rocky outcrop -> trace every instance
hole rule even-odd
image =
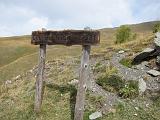
[[[156,35],[156,37],[154,41],[155,47],[157,50],[158,55],[157,58],[157,62],[156,60],[157,64],[157,65],[159,68],[160,70],[160,32],[157,32]]]
[[[142,94],[147,90],[154,92],[155,91],[159,91],[160,89],[159,79],[158,77],[154,77],[148,74],[147,71],[148,71],[151,69],[146,66],[146,63],[138,64],[140,65],[135,65],[134,68],[129,68],[123,65],[118,61],[120,61],[127,56],[127,52],[125,55],[125,53],[123,54],[117,54],[113,55],[112,60],[111,58],[111,63],[115,68],[116,66],[117,72],[118,70],[117,75],[121,76],[122,78],[123,79],[127,81],[132,80],[138,81],[139,83],[138,85],[139,89],[139,93]]]
[[[153,56],[153,54],[156,50],[151,48],[147,48],[145,49],[133,59],[132,63],[135,64],[139,64],[140,63],[147,58]]]
[[[160,65],[160,32],[158,32],[157,31],[156,36],[154,39],[154,47],[152,48],[147,48],[143,50],[140,54],[136,55],[132,62],[132,64],[138,64],[142,62],[143,61],[154,58],[157,58],[157,64]]]
[[[160,32],[158,32],[157,31],[156,36],[154,40],[154,42],[155,46],[160,48]]]

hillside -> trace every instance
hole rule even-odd
[[[36,120],[34,119],[42,120],[70,120],[73,116],[76,88],[67,84],[74,79],[78,79],[78,69],[80,62],[81,46],[73,46],[69,47],[63,46],[47,46],[47,55],[46,86],[44,95],[44,99],[42,108],[42,112],[38,115],[33,112],[34,98],[35,81],[35,77],[36,66],[38,62],[38,46],[30,45],[31,37],[29,36],[18,36],[13,37],[0,37],[0,85],[1,89],[0,94],[0,120]],[[140,51],[144,48],[151,45],[149,44],[153,42],[154,35],[152,31],[153,26],[158,22],[154,21],[152,22],[141,23],[139,24],[129,25],[132,31],[137,34],[136,39],[122,44],[114,44],[115,38],[115,33],[117,28],[108,28],[100,29],[101,35],[101,41],[100,45],[93,46],[91,52],[91,66],[95,66],[99,63],[103,64],[100,70],[101,72],[108,71],[112,73],[114,70],[105,68],[101,71],[106,64],[107,60],[110,60],[113,54],[120,50],[130,49],[131,53],[135,54]],[[145,100],[148,101],[148,98],[144,97],[135,99],[135,101],[139,101],[141,103],[139,108],[136,112],[135,108],[137,104],[133,104],[133,100],[125,100],[125,103],[118,104],[115,108],[117,112],[110,113],[109,115],[104,116],[101,120],[120,120],[118,119],[126,120],[130,118],[133,120],[158,120],[160,111],[158,110],[160,106],[158,101],[160,101],[158,97],[155,101],[155,105],[151,105],[149,108],[143,109],[143,106],[145,106]],[[88,120],[88,115],[93,112],[101,106],[101,99],[89,92],[87,92],[87,108],[85,112],[85,120]],[[99,77],[100,73],[96,73],[95,76]],[[134,115],[135,113],[139,115]]]

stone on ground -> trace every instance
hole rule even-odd
[[[155,51],[156,50],[151,48],[147,48],[145,49],[133,59],[133,64],[139,64],[140,63],[145,59],[151,56]]]
[[[147,88],[147,87],[146,83],[143,79],[144,78],[139,79],[138,84],[139,92],[140,94],[144,93]]]
[[[157,32],[156,34],[156,38],[154,40],[155,45],[159,47],[160,47],[160,32]]]
[[[117,52],[119,53],[117,54],[122,54],[126,51],[121,50]]]
[[[68,82],[68,84],[73,85],[77,85],[79,81],[76,79],[71,80],[73,81]]]
[[[160,74],[160,72],[156,70],[152,70],[154,69],[147,71],[147,73],[155,77],[159,76]]]
[[[94,120],[98,118],[102,117],[102,113],[97,111],[98,112],[95,112],[90,115],[89,114],[89,119],[92,120]]]

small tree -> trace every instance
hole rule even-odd
[[[117,44],[118,43],[122,43],[127,41],[131,39],[132,37],[131,28],[130,30],[129,26],[123,25],[121,26],[120,27],[117,31],[116,34],[116,39],[115,43]]]
[[[159,32],[160,30],[160,22],[156,24],[155,24],[153,28],[153,33]]]

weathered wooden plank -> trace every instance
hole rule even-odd
[[[87,79],[88,81],[89,75],[88,67],[89,65],[89,59],[90,49],[90,45],[84,45],[83,48],[82,56],[81,61],[81,66],[79,76],[80,77],[78,87],[76,101],[75,109],[74,120],[83,120],[84,108],[85,103],[85,99],[86,83]]]
[[[32,34],[32,38],[31,43],[35,45],[43,44],[54,45],[58,44],[62,45],[66,45],[70,46],[71,45],[91,45],[98,44],[100,41],[100,33],[99,31],[85,30],[65,30],[63,31],[33,31]]]
[[[35,99],[35,106],[34,108],[35,112],[38,112],[36,113],[40,112],[41,105],[42,103],[44,88],[44,80],[43,82],[44,78],[44,74],[45,64],[46,50],[46,46],[45,44],[41,44],[40,47],[39,63],[38,67],[38,71],[36,79],[36,84]]]

